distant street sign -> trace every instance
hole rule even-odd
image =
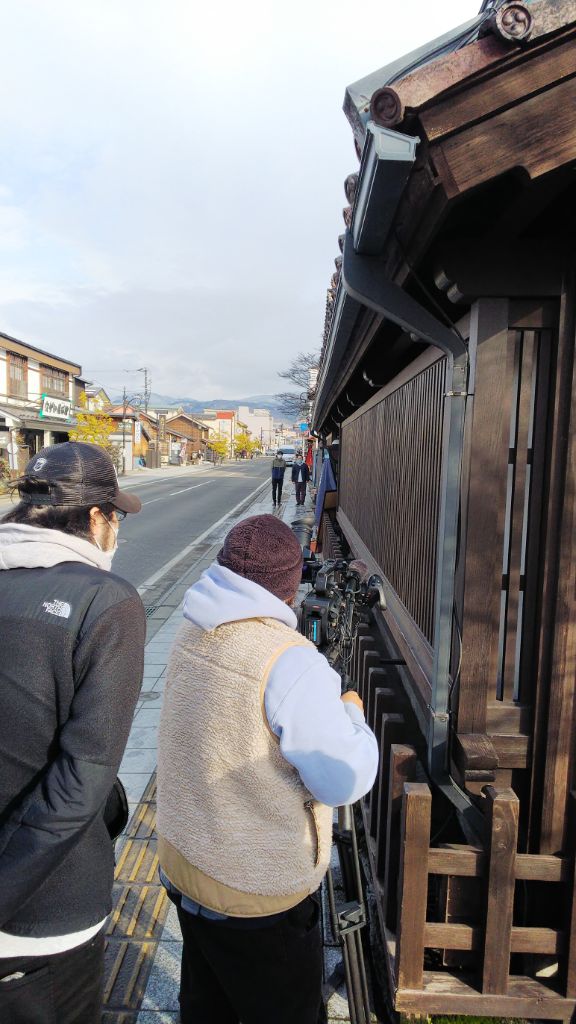
[[[308,432],[308,423],[299,423],[299,428],[302,433]]]

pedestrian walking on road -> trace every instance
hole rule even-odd
[[[4,1024],[96,1024],[101,1020],[104,964],[104,926],[110,910],[114,867],[113,844],[105,821],[143,676],[145,617],[141,600],[132,586],[109,571],[117,544],[118,523],[127,513],[140,511],[140,499],[120,490],[111,458],[102,448],[88,443],[68,442],[42,449],[27,465],[24,477],[15,483],[21,500],[0,522],[0,680],[3,713],[0,717],[0,1021]]]
[[[272,494],[274,507],[281,504],[284,476],[286,468],[286,464],[281,451],[278,451],[272,463],[272,468],[271,472],[272,480]]]
[[[295,486],[296,504],[300,506],[304,506],[306,494],[306,486],[310,478],[310,471],[308,466],[303,460],[301,450],[296,455],[292,469],[291,478]]]
[[[330,861],[333,807],[355,801],[372,787],[378,764],[378,743],[365,722],[360,698],[352,692],[340,696],[340,678],[312,643],[297,632],[297,618],[292,608],[301,578],[302,550],[293,532],[273,514],[249,517],[230,530],[216,560],[185,596],[183,624],[171,652],[159,734],[158,781],[158,849],[162,880],[177,908],[183,939],[180,998],[181,1024],[319,1024],[327,1019],[321,994],[323,953],[317,890]]]

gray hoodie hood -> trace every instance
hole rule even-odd
[[[91,565],[107,571],[111,569],[112,552],[104,552],[86,539],[60,531],[15,523],[0,524],[0,569],[31,568],[49,568],[64,562],[76,561]]]
[[[297,625],[296,615],[290,607],[274,595],[259,585],[214,562],[203,574],[199,580],[185,593],[183,614],[185,618],[206,631],[210,631],[225,623],[254,618],[274,618],[295,629]]]

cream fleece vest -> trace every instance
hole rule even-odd
[[[292,906],[317,888],[329,864],[333,809],[314,801],[294,768],[281,756],[278,741],[268,726],[264,708],[264,692],[269,672],[276,658],[290,646],[310,644],[305,638],[274,618],[262,618],[228,623],[207,632],[187,621],[182,626],[170,656],[159,736],[158,761],[158,825],[160,862],[168,877],[180,890],[208,907],[238,916],[267,915]]]

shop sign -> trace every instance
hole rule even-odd
[[[166,439],[166,415],[159,415],[158,421],[159,425],[158,427],[159,437],[159,441],[164,442]]]
[[[43,394],[40,412],[39,414],[41,418],[45,418],[66,420],[70,417],[72,402],[51,397]]]
[[[134,428],[134,440],[137,445],[141,442],[141,425],[140,421],[136,421]]]

